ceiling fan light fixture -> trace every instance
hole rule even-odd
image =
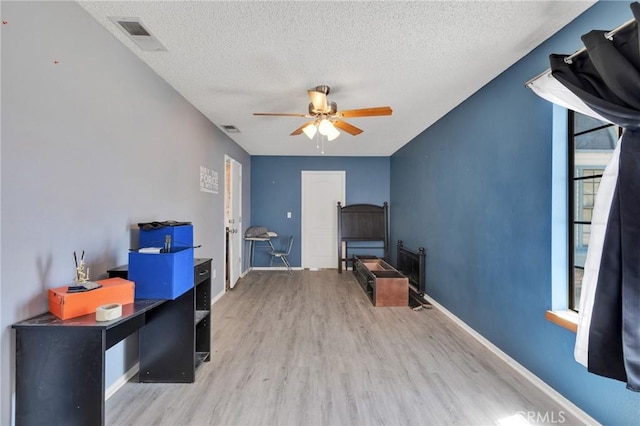
[[[326,134],[328,141],[332,141],[336,139],[340,134],[340,131],[339,131],[334,127],[332,125],[331,130],[327,135]]]
[[[310,123],[302,129],[304,133],[309,139],[313,139],[317,131],[317,128],[315,123]]]
[[[327,137],[328,141],[332,141],[340,135],[340,131],[337,130],[334,125],[329,119],[323,118],[318,125],[318,132],[322,135]]]
[[[335,130],[335,128],[331,122],[328,119],[324,118],[319,122],[318,126],[318,130],[321,135],[328,136],[332,131],[332,129]]]

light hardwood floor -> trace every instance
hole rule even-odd
[[[213,306],[212,361],[199,366],[194,384],[142,384],[131,381],[106,402],[106,421],[107,425],[438,425],[442,424],[479,425],[495,424],[520,412],[547,414],[546,420],[564,420],[564,424],[579,424],[578,420],[522,377],[436,309],[415,312],[408,308],[374,308],[350,272],[339,274],[335,271],[296,271],[291,275],[284,271],[252,271]]]

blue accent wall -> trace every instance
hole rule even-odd
[[[381,205],[390,198],[390,157],[332,157],[318,156],[308,157],[286,156],[251,156],[251,226],[265,226],[283,236],[294,235],[294,243],[289,259],[293,267],[301,265],[300,243],[301,239],[301,171],[337,170],[346,171],[346,204],[367,203]],[[266,266],[270,263],[266,250],[255,249],[254,266]],[[287,212],[292,212],[292,219],[286,217]]]
[[[409,248],[424,246],[427,250],[426,292],[459,318],[600,422],[607,424],[638,424],[640,416],[640,394],[625,390],[625,384],[590,374],[572,358],[576,334],[545,320],[544,311],[552,307],[552,195],[552,156],[553,106],[523,86],[525,82],[547,68],[549,53],[571,53],[581,47],[580,36],[594,28],[612,28],[632,18],[628,2],[600,2],[531,53],[503,73],[392,156],[391,161],[391,241],[402,239]]]

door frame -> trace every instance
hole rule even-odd
[[[242,169],[242,164],[229,155],[225,154],[224,159],[224,175],[225,183],[224,187],[223,218],[223,228],[224,236],[222,244],[224,249],[222,251],[225,264],[223,278],[225,285],[225,292],[227,289],[227,269],[231,270],[231,265],[227,265],[227,248],[226,241],[227,237],[226,233],[226,229],[229,225],[227,222],[227,202],[229,201],[232,207],[235,196],[238,198],[238,214],[239,222],[237,225],[237,231],[239,235],[242,231],[243,222],[242,207],[242,188],[243,184]],[[243,241],[242,236],[238,235],[237,254],[240,260],[240,264],[237,279],[243,278],[244,273],[243,267],[244,265],[244,258]],[[238,194],[233,194],[233,169],[234,165],[238,168],[239,174]],[[231,173],[227,176],[227,165],[231,163]],[[231,192],[231,199],[227,201],[227,192],[228,188]],[[230,289],[235,286],[230,284]],[[234,236],[229,236],[230,240]],[[231,244],[231,248],[236,245]]]
[[[342,205],[345,205],[346,201],[346,170],[314,170],[310,171],[306,170],[302,170],[301,173],[301,241],[301,268],[306,269],[304,252],[305,242],[305,214],[304,210],[305,190],[304,180],[305,176],[330,173],[336,175],[340,175],[342,179]],[[337,204],[336,207],[336,221],[337,219]],[[336,241],[337,239],[337,232],[336,234]]]

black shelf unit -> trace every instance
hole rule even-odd
[[[194,283],[195,299],[194,325],[195,337],[195,368],[202,362],[206,362],[210,360],[211,343],[211,259],[195,259]]]
[[[139,381],[147,383],[191,383],[195,381],[195,372],[200,363],[210,361],[211,331],[211,259],[194,258],[194,287],[175,299],[166,301],[165,308],[152,314],[156,326],[152,328],[145,328],[140,331],[140,347],[152,347],[156,350],[140,351],[140,364]],[[128,264],[108,271],[110,277],[128,278]]]
[[[195,313],[195,322],[196,326],[203,320],[207,318],[210,314],[210,311],[206,310],[196,310]]]

